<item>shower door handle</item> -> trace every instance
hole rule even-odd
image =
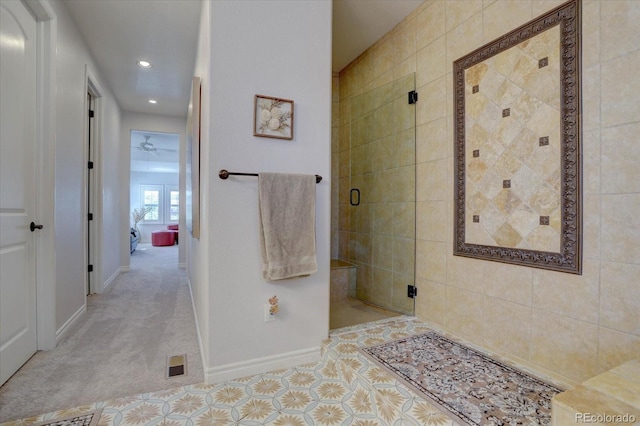
[[[352,188],[350,191],[350,204],[353,206],[358,206],[360,203],[360,190],[356,188]],[[356,201],[354,201],[354,194],[357,196]]]

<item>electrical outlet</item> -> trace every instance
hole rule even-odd
[[[264,305],[264,321],[267,322],[273,321],[277,318],[276,317],[275,315],[271,315],[270,312],[271,305],[267,303],[267,304]]]

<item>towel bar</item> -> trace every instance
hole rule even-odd
[[[258,176],[258,174],[256,173],[231,172],[230,172],[224,169],[223,169],[219,171],[219,175],[220,179],[226,179],[230,176],[232,175],[249,176]],[[322,178],[323,177],[319,175],[315,175],[316,177],[316,183],[317,183],[321,182]]]

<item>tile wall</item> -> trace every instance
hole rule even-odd
[[[428,0],[334,78],[333,151],[333,255],[341,251],[339,203],[334,202],[345,196],[339,178],[348,139],[350,102],[353,97],[414,71],[419,98],[417,106],[416,227],[416,277],[419,295],[416,301],[416,316],[440,328],[529,367],[569,383],[577,383],[638,356],[640,350],[640,170],[636,165],[640,159],[640,77],[640,3],[636,0],[586,0],[582,1],[583,205],[583,274],[579,276],[453,256],[453,61],[562,3],[558,0]]]
[[[560,100],[561,36],[560,27],[556,25],[522,43],[470,67],[465,72],[464,92],[465,112],[465,171],[467,178],[465,184],[465,242],[471,244],[508,247],[551,252],[560,252],[562,233],[561,176],[561,139]]]

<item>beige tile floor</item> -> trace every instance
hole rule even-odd
[[[169,426],[192,425],[198,426],[215,425],[349,425],[357,426],[450,425],[457,424],[429,403],[405,387],[384,371],[372,364],[356,350],[359,346],[375,344],[428,330],[427,325],[412,317],[401,316],[332,331],[330,338],[323,342],[323,356],[320,362],[243,378],[212,385],[198,384],[111,400],[6,423],[2,425],[24,425],[67,417],[97,409],[102,409],[99,425],[162,425]]]

